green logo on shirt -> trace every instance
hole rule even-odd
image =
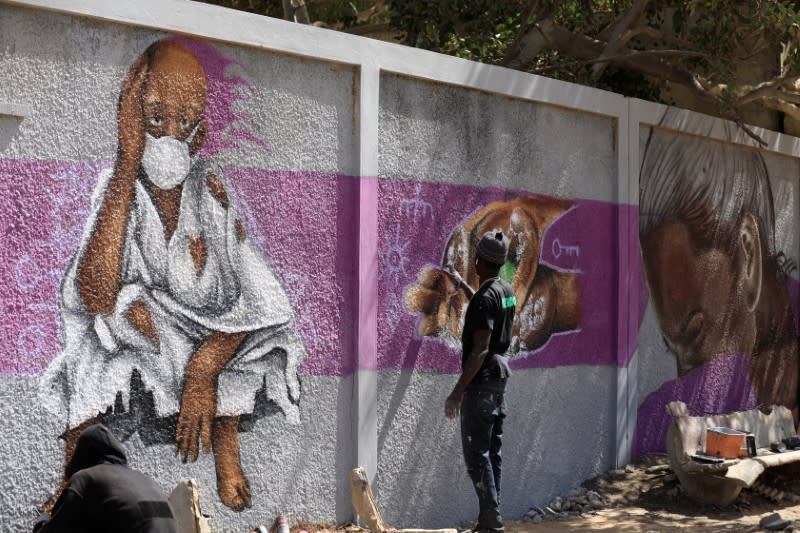
[[[507,296],[509,297],[504,297],[502,301],[502,305],[503,309],[505,309],[515,307],[516,303],[516,299],[515,296]]]

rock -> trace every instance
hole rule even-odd
[[[667,464],[657,465],[651,466],[645,469],[645,473],[652,474],[666,472],[671,472],[672,470],[671,466]]]
[[[582,496],[587,493],[587,489],[586,489],[582,487],[578,487],[573,489],[568,493],[569,498],[574,498]]]
[[[541,515],[535,514],[531,519],[532,522],[536,524],[540,523],[542,522],[542,518]]]
[[[590,500],[589,504],[591,508],[596,509],[601,509],[605,507],[605,505],[601,500],[597,499],[598,500]]]
[[[667,474],[669,475],[665,475],[662,479],[664,483],[667,483],[674,482],[677,478],[675,474]]]
[[[625,466],[624,471],[626,473],[634,473],[635,471],[635,467],[631,464],[629,464]]]
[[[596,499],[601,499],[601,498],[600,494],[595,491],[587,491],[586,496],[590,501]]]
[[[562,510],[562,499],[559,497],[557,497],[551,502],[549,507],[553,509],[554,511],[558,512]]]
[[[782,518],[779,513],[774,513],[761,519],[759,523],[759,527],[768,531],[781,531],[790,525],[790,521]]]
[[[559,515],[560,520],[561,519],[564,519],[569,518],[569,513],[565,512],[561,512]]]

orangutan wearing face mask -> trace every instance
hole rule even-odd
[[[238,433],[242,414],[252,421],[257,397],[280,409],[290,421],[299,421],[299,383],[296,370],[305,352],[301,341],[291,333],[292,310],[280,283],[248,237],[219,170],[197,156],[206,138],[207,85],[202,65],[187,46],[171,39],[152,44],[132,65],[120,94],[118,119],[119,143],[113,171],[103,174],[97,184],[94,204],[80,247],[64,279],[60,304],[66,339],[63,353],[52,362],[44,377],[42,395],[45,405],[66,418],[69,429],[65,434],[67,462],[81,429],[99,420],[125,439],[137,430],[146,444],[171,436],[183,461],[195,461],[202,450],[214,454],[219,496],[225,504],[238,512],[252,504],[250,489],[240,462]]]

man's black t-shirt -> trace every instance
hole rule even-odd
[[[507,376],[507,365],[504,355],[511,343],[516,301],[513,290],[507,282],[498,278],[485,281],[472,298],[467,308],[462,336],[462,367],[465,365],[467,358],[472,351],[474,332],[481,330],[491,330],[489,346],[490,351],[478,373],[469,386],[483,386],[496,389],[504,387]]]

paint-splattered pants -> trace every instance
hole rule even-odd
[[[472,481],[479,500],[480,511],[476,530],[503,531],[503,525],[499,510],[499,501],[502,457],[501,452],[503,429],[503,421],[506,415],[503,392],[467,389],[461,407],[461,429],[463,452],[468,473]]]

